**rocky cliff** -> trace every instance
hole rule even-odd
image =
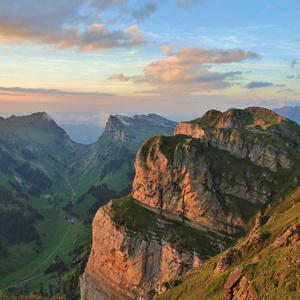
[[[155,114],[150,114],[146,115],[135,115],[131,117],[123,115],[111,115],[107,121],[105,130],[103,134],[113,136],[115,140],[120,140],[126,143],[137,143],[142,144],[149,136],[149,132],[155,135],[163,133],[165,134],[173,132],[174,129],[177,123],[167,119]]]
[[[265,207],[282,192],[282,187],[286,181],[294,181],[298,174],[299,142],[299,127],[292,122],[264,109],[250,108],[245,110],[230,110],[226,112],[210,111],[201,118],[187,123],[178,124],[173,137],[156,136],[145,142],[137,154],[135,163],[136,173],[133,185],[132,195],[123,199],[111,201],[109,205],[99,210],[93,222],[93,247],[85,273],[81,278],[81,291],[82,299],[150,299],[168,287],[176,285],[176,281],[167,281],[174,277],[185,273],[194,267],[227,248],[246,227],[249,220],[256,212]]]
[[[85,189],[87,182],[90,185],[98,185],[102,183],[108,184],[110,188],[119,192],[132,184],[134,173],[133,163],[137,152],[143,143],[149,138],[158,134],[170,135],[173,133],[177,123],[166,119],[160,116],[153,114],[147,115],[123,116],[117,115],[111,115],[107,121],[105,130],[97,142],[90,146],[88,150],[80,156],[74,158],[69,170],[70,181],[77,193],[82,193],[86,191]]]
[[[297,125],[286,118],[280,116],[273,112],[263,108],[250,107],[245,110],[230,110],[224,113],[213,110],[207,112],[202,118],[194,120],[190,122],[183,122],[178,124],[175,130],[174,135],[182,134],[199,139],[211,146],[227,151],[233,155],[242,158],[249,157],[253,163],[259,166],[266,167],[275,172],[278,167],[290,168],[293,163],[284,149],[278,139],[278,134],[291,141],[291,143],[285,142],[290,146],[299,148],[300,142],[299,132],[294,130]]]
[[[145,233],[130,231],[118,228],[111,218],[111,211],[113,204],[112,202],[103,209],[99,209],[93,221],[93,245],[85,273],[81,278],[81,293],[83,299],[127,299],[152,298],[155,289],[158,289],[163,282],[167,281],[176,276],[184,274],[191,269],[203,263],[193,251],[178,251],[167,242],[162,240],[158,237],[158,233],[148,238],[145,238]],[[161,218],[160,221],[162,227],[167,226]]]

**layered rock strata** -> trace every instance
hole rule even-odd
[[[93,221],[93,245],[86,269],[84,275],[80,278],[81,294],[82,299],[101,299],[105,300],[114,299],[151,299],[162,283],[169,280],[174,277],[184,274],[191,269],[202,264],[204,261],[199,259],[196,253],[192,251],[176,251],[169,243],[153,239],[146,240],[142,234],[137,232],[131,233],[118,229],[109,216],[109,209],[112,204],[111,202],[105,209],[99,209]]]
[[[138,153],[135,161],[136,175],[133,184],[132,196],[147,207],[154,209],[158,213],[169,212],[169,218],[183,218],[188,225],[201,230],[216,231],[221,230],[229,233],[233,233],[239,230],[245,225],[239,205],[252,207],[261,205],[267,202],[271,193],[271,179],[266,178],[256,179],[258,173],[264,174],[264,170],[253,165],[247,169],[243,168],[240,160],[230,156],[224,160],[220,159],[223,154],[219,149],[212,149],[200,141],[194,142],[182,136],[173,138],[157,137],[147,142]],[[234,174],[228,170],[234,166],[241,171]],[[175,138],[176,140],[172,150],[168,149]],[[227,168],[226,164],[232,164]],[[240,201],[237,206],[236,201]]]
[[[202,118],[186,123],[179,123],[172,137],[157,136],[147,141],[138,152],[135,163],[136,175],[133,184],[132,197],[126,199],[114,200],[107,206],[98,210],[93,222],[93,244],[86,270],[80,281],[82,299],[150,299],[162,290],[163,283],[200,265],[208,258],[226,249],[233,239],[233,235],[241,231],[251,217],[271,201],[278,188],[278,181],[282,179],[282,174],[288,178],[298,174],[293,174],[293,159],[297,154],[299,131],[293,131],[294,125],[287,120],[267,110],[258,108],[249,108],[245,110],[230,110],[224,113],[213,110],[205,114]],[[249,295],[248,282],[243,270],[239,270],[239,274],[226,284],[226,298],[235,299],[241,295]],[[230,250],[219,262],[214,275],[222,273],[234,260],[236,256],[244,251],[240,250]],[[256,228],[244,248],[260,242],[264,238],[259,229],[265,220],[259,215]],[[281,179],[277,176],[278,169],[282,172]]]

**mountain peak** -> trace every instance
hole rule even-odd
[[[151,132],[150,136],[156,135],[162,133],[162,128],[164,128],[163,133],[166,134],[171,134],[178,123],[167,119],[163,117],[152,113],[147,115],[136,115],[132,116],[120,115],[110,115],[105,127],[104,135],[111,135],[115,139],[125,142],[142,144],[149,137],[149,133]]]
[[[275,125],[280,125],[284,124],[289,126],[293,126],[291,121],[284,117],[278,115],[274,112],[268,109],[260,107],[249,107],[245,109],[230,109],[222,113],[222,112],[215,110],[211,110],[207,112],[200,118],[191,121],[186,123],[196,124],[204,130],[208,130],[210,131],[219,128],[229,128],[250,127],[254,127],[258,125],[265,129],[267,127]]]

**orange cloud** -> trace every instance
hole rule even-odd
[[[109,79],[117,79],[123,81],[131,80],[135,82],[147,82],[153,84],[181,85],[184,84],[194,85],[195,88],[208,89],[220,89],[229,86],[228,79],[234,79],[239,76],[242,72],[227,72],[223,73],[217,72],[213,72],[209,70],[208,64],[226,64],[234,62],[240,62],[247,59],[253,59],[258,58],[258,54],[249,51],[241,50],[207,49],[200,46],[181,49],[177,52],[174,51],[175,44],[168,46],[162,46],[162,49],[167,53],[168,57],[164,59],[160,59],[151,63],[145,67],[143,75],[127,77],[122,74],[122,76],[113,75]]]
[[[108,78],[108,79],[112,80],[117,79],[121,81],[129,81],[130,79],[130,77],[126,77],[122,74],[124,73],[116,73],[114,74]]]

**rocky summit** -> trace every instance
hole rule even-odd
[[[155,136],[144,143],[137,154],[135,162],[136,173],[131,194],[123,199],[109,201],[108,205],[99,209],[93,221],[93,245],[85,272],[80,279],[81,293],[82,299],[150,299],[161,294],[162,299],[184,299],[188,292],[184,287],[192,276],[203,276],[202,286],[208,277],[215,289],[219,288],[214,299],[251,299],[260,299],[256,290],[251,287],[251,275],[248,270],[236,263],[252,249],[269,244],[269,249],[297,243],[299,225],[292,217],[288,220],[291,224],[280,234],[280,225],[274,235],[261,230],[270,223],[271,216],[276,215],[290,208],[290,204],[286,204],[285,197],[294,191],[295,198],[292,205],[297,206],[297,189],[299,185],[300,163],[300,129],[299,125],[264,108],[251,107],[244,110],[232,109],[223,113],[212,109],[198,119],[178,124],[172,136]],[[196,290],[190,299],[211,299],[207,296],[199,297],[201,287],[191,285]],[[214,257],[226,249],[222,257]],[[222,283],[214,282],[222,277]],[[211,270],[203,275],[202,270]],[[256,215],[256,224],[252,223]]]

